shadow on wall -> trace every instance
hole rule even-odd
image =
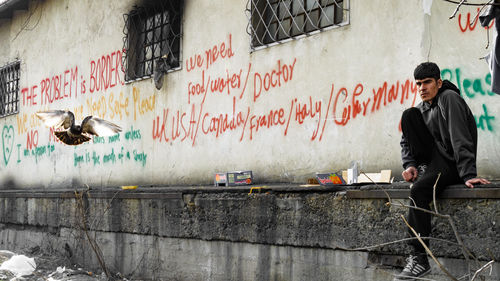
[[[6,177],[0,180],[0,190],[13,190],[26,189],[30,187],[24,187],[16,182],[15,178],[11,176],[6,176]],[[67,181],[59,186],[59,185],[56,186],[52,185],[46,187],[48,188],[62,188],[81,189],[85,189],[89,188],[89,186],[83,183],[78,179],[76,178],[72,178],[72,179]],[[42,185],[37,187],[42,188]]]
[[[62,179],[64,180],[59,179],[57,179],[61,181],[52,180],[54,181],[50,183],[43,188],[45,189],[67,189],[74,190],[89,189],[93,189],[84,183],[78,178],[76,177],[71,177],[73,178]]]
[[[71,188],[78,189],[76,188],[80,188],[89,187],[87,186],[81,182],[78,178],[72,178],[71,183]]]
[[[3,180],[0,184],[0,190],[7,190],[16,189],[20,189],[20,187],[16,184],[15,180],[12,176],[8,176],[3,179]]]

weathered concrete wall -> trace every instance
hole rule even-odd
[[[366,251],[347,252],[340,249],[365,247],[397,240],[405,237],[405,227],[400,215],[406,214],[406,209],[386,206],[386,199],[348,199],[344,192],[284,191],[271,187],[265,192],[248,195],[248,189],[234,189],[227,192],[185,188],[136,192],[110,191],[90,191],[83,202],[91,234],[100,246],[111,270],[138,277],[183,280],[267,280],[304,280],[299,276],[308,276],[309,280],[328,280],[340,276],[347,276],[353,280],[384,280],[396,270],[384,268],[381,264],[400,265],[408,250],[403,242]],[[48,192],[25,193],[17,192],[0,192],[0,247],[10,249],[41,245],[47,250],[70,256],[75,262],[98,268],[98,263],[80,228],[82,217],[71,192],[60,193]],[[500,247],[500,200],[495,199],[440,199],[438,205],[442,213],[451,214],[465,244],[481,260],[499,259]],[[455,273],[464,268],[461,249],[455,245],[433,241],[431,245],[434,254],[446,261]],[[435,219],[432,237],[455,241],[451,227],[441,219]],[[493,278],[500,277],[500,268],[495,264]]]
[[[123,54],[123,15],[131,10],[138,0],[114,1],[32,1],[29,11],[16,12],[11,20],[0,24],[0,63],[21,59],[20,114],[1,119],[2,141],[0,180],[6,185],[53,188],[74,185],[106,186],[119,185],[159,185],[211,183],[214,171],[251,170],[259,182],[302,182],[316,172],[346,169],[355,159],[366,172],[389,168],[396,175],[400,175],[399,144],[399,121],[402,111],[419,101],[412,81],[412,71],[416,64],[427,59],[438,62],[443,70],[443,76],[458,85],[476,117],[479,130],[478,168],[481,175],[498,178],[500,161],[498,117],[499,97],[488,91],[491,81],[486,62],[477,59],[486,54],[486,30],[478,24],[469,29],[465,21],[476,13],[476,7],[463,6],[454,20],[447,20],[456,6],[444,1],[433,1],[430,15],[423,13],[423,1],[349,1],[349,24],[251,53],[247,32],[247,0],[215,2],[207,0],[184,2],[181,68],[165,75],[163,89],[156,90],[151,78],[124,84],[120,58]],[[72,109],[79,120],[87,115],[97,115],[121,125],[125,131],[114,137],[93,139],[90,143],[73,148],[55,141],[49,129],[40,124],[33,113],[47,109]],[[221,91],[207,87],[207,94],[190,95],[191,87],[237,74],[241,83]],[[223,43],[232,54],[195,68],[189,63],[199,55],[203,58],[208,50]],[[266,74],[276,73],[281,68],[280,83],[268,88],[263,85]],[[257,126],[259,118],[276,112],[279,120],[270,126]],[[216,131],[220,117],[227,114],[228,122],[235,119],[237,127]],[[112,69],[111,80],[102,78],[98,67]]]
[[[164,280],[223,281],[242,280],[246,281],[265,280],[295,281],[300,280],[340,280],[355,281],[362,280],[379,281],[390,280],[401,270],[379,264],[381,259],[394,259],[394,256],[371,257],[367,252],[349,252],[320,248],[283,246],[249,243],[185,239],[103,232],[95,234],[105,254],[108,269],[133,275],[130,280]],[[55,249],[75,236],[73,230],[62,228],[59,235],[24,229],[4,229],[0,234],[1,241],[8,245],[15,245],[21,243],[26,247],[30,246],[34,248],[40,245],[50,245],[53,254],[67,254],[67,252],[58,253]],[[464,260],[439,258],[440,262],[456,276],[463,276],[465,266]],[[85,248],[87,256],[81,260],[87,266],[94,266],[99,273],[99,266],[86,241],[82,240],[75,246]],[[441,281],[450,280],[432,263],[432,274],[426,277]],[[492,275],[484,280],[498,280],[499,265],[494,264]]]

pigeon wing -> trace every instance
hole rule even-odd
[[[83,120],[82,125],[82,133],[92,134],[98,136],[111,136],[117,133],[122,131],[121,127],[113,123],[96,117],[88,116]]]
[[[74,124],[74,117],[73,113],[69,111],[59,110],[49,110],[51,111],[37,112],[36,114],[38,118],[42,120],[47,127],[55,127],[53,128],[64,127],[62,128],[67,129],[70,127]]]

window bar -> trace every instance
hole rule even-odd
[[[167,54],[178,63],[179,59],[176,54],[180,54],[180,32],[175,33],[174,29],[180,29],[181,10],[183,1],[158,1],[158,3],[144,7],[136,7],[124,17],[128,29],[124,27],[124,47],[127,51],[126,64],[127,68],[125,71],[129,79],[125,82],[151,77],[157,64],[158,59]],[[137,27],[135,32],[131,30],[134,23]],[[137,72],[133,73],[134,68]]]
[[[17,113],[18,111],[18,104],[19,99],[18,95],[19,89],[19,76],[20,62],[15,62],[0,68],[0,116],[5,116]]]
[[[304,0],[248,0],[246,8],[246,13],[249,20],[247,27],[247,32],[250,36],[252,40],[251,49],[255,49],[285,42],[289,39],[296,39],[302,35],[306,36],[320,32],[326,28],[343,25],[345,17],[343,11],[349,11],[349,9],[343,7],[344,1],[332,0],[328,1],[310,0],[302,1]]]

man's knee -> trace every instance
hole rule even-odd
[[[432,200],[432,193],[429,192],[429,188],[433,188],[426,185],[427,184],[422,184],[417,181],[413,184],[411,189],[410,190],[410,196],[417,205],[419,207],[424,207],[428,205]]]
[[[412,119],[417,118],[422,115],[419,109],[415,107],[412,107],[405,110],[402,115],[402,120],[414,120]]]

